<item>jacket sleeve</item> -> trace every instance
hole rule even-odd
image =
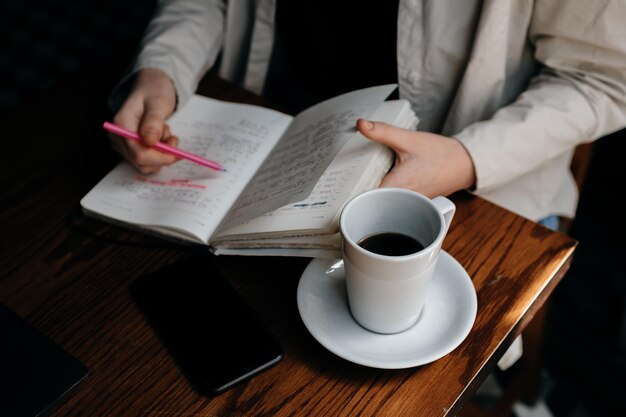
[[[116,88],[111,96],[110,105],[115,109],[119,107],[126,96],[132,76],[140,69],[149,67],[160,69],[171,78],[175,86],[179,105],[186,102],[195,91],[200,80],[207,70],[214,64],[223,44],[225,5],[221,0],[160,0],[155,13],[147,28],[141,43],[138,55],[128,74]]]
[[[489,191],[549,163],[555,157],[569,151],[578,144],[591,141],[626,126],[626,6],[626,2],[607,0],[536,0],[530,26],[529,40],[534,46],[536,60],[542,65],[542,69],[531,81],[527,89],[512,103],[498,110],[490,119],[470,125],[454,136],[464,144],[473,159],[477,176],[476,191]]]

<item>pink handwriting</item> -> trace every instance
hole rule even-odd
[[[177,187],[189,188],[200,189],[205,189],[208,187],[201,184],[193,184],[190,180],[186,179],[173,179],[165,181],[161,181],[140,176],[135,176],[135,179],[139,181],[151,184],[164,186]]]

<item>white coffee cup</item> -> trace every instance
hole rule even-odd
[[[376,333],[391,334],[406,330],[417,322],[423,307],[445,235],[455,212],[455,205],[445,197],[436,197],[432,200],[417,192],[398,188],[379,188],[359,195],[348,202],[341,213],[340,226],[343,244],[342,252],[344,264],[349,306],[354,319],[363,327]],[[387,233],[398,233],[417,240],[425,248],[408,254],[396,256],[380,254],[365,249],[358,244],[368,237]],[[405,251],[411,245],[400,245]]]

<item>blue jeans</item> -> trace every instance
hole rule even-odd
[[[552,230],[553,230],[557,231],[559,227],[559,220],[558,216],[555,215],[551,215],[539,220],[538,223]]]

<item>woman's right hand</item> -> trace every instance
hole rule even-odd
[[[156,173],[164,166],[169,165],[177,161],[176,157],[151,148],[159,140],[171,146],[178,146],[178,138],[172,135],[168,126],[165,121],[174,111],[176,104],[176,93],[172,80],[163,72],[154,68],[144,68],[137,73],[134,85],[127,99],[114,117],[115,123],[125,128],[139,133],[143,140],[143,144],[128,140],[110,133],[114,149],[144,174]]]

